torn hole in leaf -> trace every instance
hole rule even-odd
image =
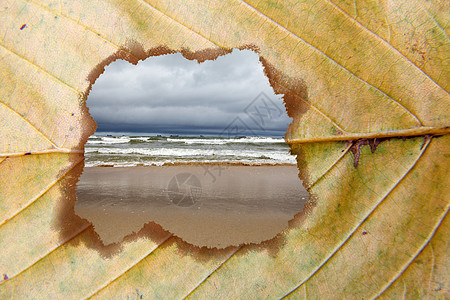
[[[281,137],[290,122],[279,97],[272,93],[282,94],[290,116],[298,118],[306,109],[296,98],[307,97],[305,86],[298,81],[288,80],[254,52],[242,49],[222,57],[225,52],[207,50],[195,53],[181,51],[182,56],[162,47],[147,52],[138,47],[120,53],[105,61],[91,76],[92,85],[100,75],[99,86],[109,75],[111,94],[107,94],[108,87],[97,91],[94,85],[87,103],[93,116],[100,125],[96,132],[85,144],[85,167],[77,185],[77,201],[74,209],[77,215],[91,222],[102,245],[113,247],[123,240],[129,240],[139,236],[162,237],[165,230],[195,246],[221,248],[251,243],[255,244],[272,239],[288,227],[288,221],[301,212],[309,196],[299,179],[295,158],[289,154],[289,148]],[[164,57],[152,57],[136,66],[129,66],[127,62],[119,61],[106,68],[105,75],[100,76],[105,66],[120,58],[136,64],[138,59],[169,54]],[[258,74],[249,76],[246,64],[260,67],[250,71]],[[262,88],[254,78],[265,80],[266,87]],[[181,74],[177,80],[170,82],[167,78]],[[115,68],[119,71],[109,74],[109,68]],[[128,88],[119,86],[128,82]],[[233,92],[233,85],[239,85]],[[143,97],[143,89],[148,94]],[[140,67],[140,73],[135,70]]]

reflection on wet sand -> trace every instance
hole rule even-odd
[[[188,242],[200,246],[223,247],[245,243],[257,243],[271,238],[284,229],[295,214],[301,211],[308,198],[308,194],[297,177],[298,170],[295,165],[275,166],[232,166],[190,165],[188,166],[165,166],[112,168],[102,167],[85,168],[77,188],[77,202],[75,208],[77,214],[93,223],[95,229],[105,244],[119,242],[128,234],[139,231],[146,222],[153,221]]]

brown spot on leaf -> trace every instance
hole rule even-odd
[[[374,138],[372,139],[360,139],[355,141],[351,141],[352,146],[351,146],[350,150],[352,153],[354,157],[354,165],[355,169],[358,166],[360,157],[360,147],[365,145],[369,145],[372,153],[376,153],[375,152],[379,144],[389,138]]]
[[[20,28],[20,30],[23,30],[26,26],[26,24],[23,24]]]
[[[371,152],[373,153],[375,152],[377,147],[381,142],[383,140],[375,138],[374,139],[370,139],[369,141],[370,149],[371,147]]]
[[[360,155],[360,147],[364,145],[368,145],[369,144],[369,140],[367,139],[359,139],[361,140],[353,141],[352,140],[352,145],[350,149],[354,157],[354,166],[356,169],[359,163]],[[376,146],[375,147],[376,149]]]
[[[383,142],[390,139],[402,139],[400,140],[405,141],[408,139],[420,137],[420,135],[415,136],[411,136],[391,137],[378,138],[368,139],[361,139],[350,141],[351,145],[350,150],[354,157],[354,165],[355,169],[358,166],[360,157],[360,148],[365,145],[369,145],[373,154],[376,150],[378,145]],[[432,138],[442,136],[440,135],[434,135],[429,134],[422,136],[424,137],[424,141],[419,149],[422,150],[426,143]]]

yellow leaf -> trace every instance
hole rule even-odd
[[[450,4],[446,1],[404,0],[376,1],[313,0],[293,1],[158,1],[154,0],[36,1],[2,1],[0,10],[0,297],[29,298],[183,298],[281,298],[285,296],[295,298],[399,298],[448,297],[449,210],[449,185],[450,43]],[[288,114],[294,119],[285,137],[297,159],[301,178],[312,196],[308,209],[293,220],[290,228],[269,242],[219,250],[198,249],[165,232],[146,229],[130,237],[119,247],[103,248],[91,226],[74,215],[75,183],[82,170],[84,142],[96,129],[85,105],[87,92],[106,64],[120,57],[133,62],[151,56],[177,50],[190,59],[212,59],[234,48],[250,48],[258,52],[275,91],[284,95]]]

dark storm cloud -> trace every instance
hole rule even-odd
[[[149,58],[136,66],[124,61],[117,61],[111,64],[95,83],[87,102],[91,113],[99,126],[98,131],[158,132],[163,133],[219,133],[237,118],[257,134],[283,134],[290,122],[287,116],[280,96],[274,95],[260,63],[257,54],[248,50],[242,51],[234,50],[232,54],[220,57],[215,61],[209,61],[199,64],[195,61],[190,61],[177,54]],[[263,102],[257,100],[254,104],[257,110],[246,109],[257,113],[252,117],[244,111],[261,92],[268,96]],[[263,108],[264,101],[270,104],[271,109]]]

